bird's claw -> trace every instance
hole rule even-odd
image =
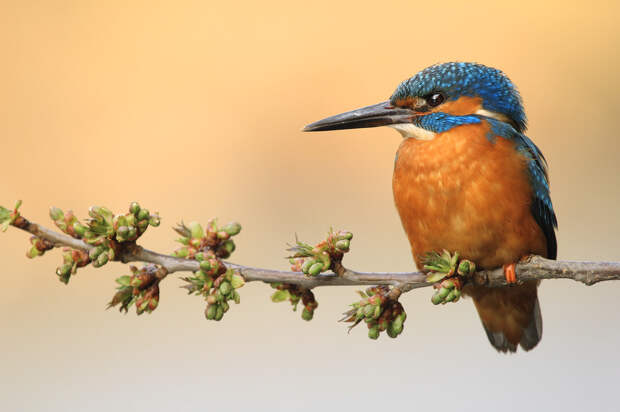
[[[506,281],[508,285],[513,285],[517,283],[516,274],[516,269],[515,271],[516,264],[514,263],[509,263],[511,264],[507,264],[503,265],[503,268]]]

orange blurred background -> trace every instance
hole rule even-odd
[[[620,93],[618,2],[338,2],[332,1],[296,2],[10,1],[0,2],[0,135],[2,151],[0,204],[10,206],[21,197],[24,216],[50,226],[48,206],[70,208],[83,218],[89,205],[102,204],[120,212],[133,200],[162,214],[162,227],[148,230],[141,243],[160,252],[173,251],[175,236],[169,227],[183,219],[204,221],[213,216],[243,223],[234,262],[285,270],[284,249],[296,233],[304,240],[319,241],[331,226],[351,230],[356,235],[345,263],[359,270],[409,271],[414,267],[391,197],[392,161],[401,136],[386,128],[302,135],[301,127],[322,117],[387,99],[398,83],[430,64],[452,60],[475,61],[502,69],[520,88],[530,122],[529,134],[549,159],[554,204],[559,220],[559,259],[620,260],[618,97]],[[0,407],[4,410],[214,410],[376,410],[386,408],[466,410],[584,409],[615,410],[619,371],[618,286],[612,282],[590,287],[568,281],[546,281],[540,290],[545,336],[535,351],[508,356],[497,354],[490,346],[470,301],[433,308],[429,289],[410,293],[402,299],[409,316],[403,334],[396,340],[369,341],[363,326],[350,333],[336,319],[356,297],[353,288],[326,288],[315,291],[320,305],[312,322],[306,323],[284,303],[270,304],[271,287],[252,283],[240,290],[242,298],[219,323],[205,321],[201,298],[185,295],[174,276],[163,283],[160,308],[149,316],[103,310],[114,291],[114,278],[129,271],[118,263],[83,270],[65,287],[53,273],[61,258],[57,251],[30,262],[24,257],[29,237],[13,228],[0,236],[4,269],[0,294]]]

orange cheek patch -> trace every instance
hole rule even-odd
[[[440,112],[447,113],[453,115],[460,116],[465,115],[472,114],[482,108],[482,98],[478,97],[471,97],[463,96],[456,100],[449,101],[438,106],[430,111],[435,112]]]

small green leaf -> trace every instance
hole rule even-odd
[[[124,286],[128,286],[130,285],[131,277],[127,275],[125,275],[116,279],[116,281],[119,285]]]
[[[426,280],[427,283],[434,283],[439,281],[446,277],[446,274],[444,273],[436,272],[432,272],[427,275]]]

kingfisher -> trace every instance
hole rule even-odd
[[[516,282],[515,264],[529,255],[538,255],[555,260],[557,253],[556,229],[557,221],[550,196],[547,163],[541,151],[525,133],[527,122],[520,94],[509,78],[500,70],[475,63],[451,62],[431,66],[402,82],[387,101],[329,117],[306,126],[303,131],[321,131],[388,126],[397,130],[403,137],[396,156],[392,184],[395,204],[411,246],[413,258],[418,268],[423,268],[426,255],[444,250],[459,252],[460,257],[473,261],[481,269],[503,268],[509,286],[493,288],[466,283],[461,293],[472,298],[489,341],[499,352],[516,352],[518,346],[527,351],[533,349],[542,338],[542,318],[537,293],[539,281]]]

